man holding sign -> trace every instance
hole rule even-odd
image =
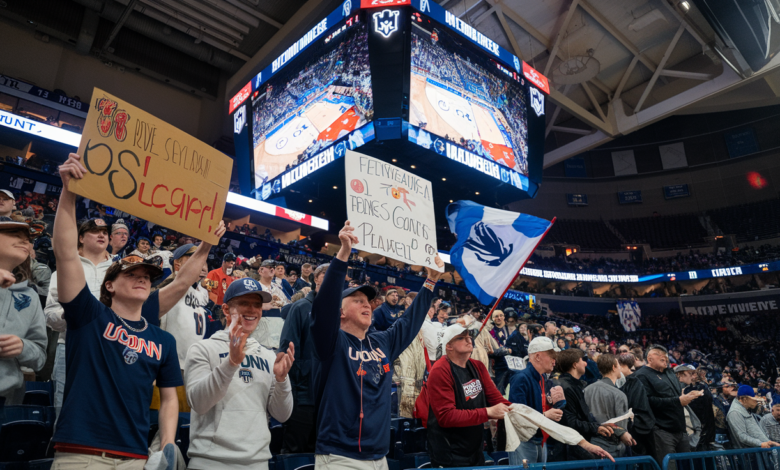
[[[371,301],[377,293],[371,286],[360,286],[343,290],[351,250],[359,240],[352,225],[347,221],[339,234],[341,248],[328,269],[312,307],[310,333],[314,343],[315,355],[313,370],[314,395],[318,400],[318,437],[316,447],[316,468],[333,470],[347,468],[388,469],[385,457],[389,450],[390,400],[393,361],[408,347],[419,331],[434,296],[433,289],[441,274],[436,270],[426,267],[428,277],[406,314],[396,321],[393,327],[383,332],[368,332],[372,319]],[[443,269],[443,262],[436,256],[436,263],[439,269]]]
[[[159,430],[162,448],[174,442],[178,417],[178,401],[175,387],[183,385],[174,337],[157,327],[160,314],[166,312],[177,302],[197,276],[211,246],[204,241],[195,253],[189,267],[183,268],[175,281],[159,291],[149,303],[151,282],[162,274],[161,258],[147,260],[137,256],[130,256],[112,264],[108,269],[100,289],[100,301],[93,296],[87,286],[77,250],[78,236],[75,213],[76,195],[69,190],[71,181],[83,178],[88,171],[81,163],[79,155],[72,154],[60,168],[63,188],[55,220],[54,248],[59,273],[57,287],[69,333],[66,348],[67,374],[63,406],[54,440],[56,453],[53,469],[75,466],[116,468],[122,460],[122,468],[140,469],[144,467],[148,453],[149,409],[152,399],[153,382],[160,390]],[[212,236],[219,239],[226,229],[220,220]]]

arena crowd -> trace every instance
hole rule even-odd
[[[222,240],[215,246],[108,208],[98,208],[67,190],[69,180],[85,175],[79,156],[72,153],[59,170],[64,187],[55,204],[39,204],[41,213],[18,210],[25,197],[8,189],[0,189],[0,360],[0,403],[10,407],[24,402],[26,377],[51,365],[57,426],[53,436],[54,468],[142,468],[157,455],[181,452],[175,441],[180,412],[190,414],[190,440],[184,456],[190,469],[267,468],[271,457],[271,423],[283,423],[282,454],[314,453],[316,469],[388,468],[393,416],[415,419],[426,429],[424,445],[433,467],[484,466],[486,449],[507,450],[510,464],[596,459],[646,455],[661,463],[666,454],[699,450],[780,446],[780,374],[774,354],[780,327],[775,319],[756,317],[688,318],[678,312],[646,318],[641,331],[625,333],[613,317],[543,316],[538,309],[506,303],[486,317],[486,309],[458,296],[439,298],[440,272],[430,269],[406,273],[419,284],[416,291],[371,281],[352,247],[358,239],[348,221],[338,233],[341,245],[335,257],[298,256],[295,264],[279,262],[279,252],[248,258],[223,238],[227,230],[252,231],[249,227],[218,226],[216,233]],[[56,214],[52,228],[38,217]],[[152,409],[158,421],[152,436]]]

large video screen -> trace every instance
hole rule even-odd
[[[527,177],[529,173],[528,152],[528,107],[529,93],[522,75],[507,69],[483,51],[476,52],[468,40],[424,15],[415,14],[412,23],[411,49],[410,124],[420,129],[410,130],[410,139],[415,139],[418,145],[430,145],[441,154],[445,153],[445,144],[452,143]],[[440,137],[431,143],[429,133]]]
[[[254,188],[259,188],[279,175],[307,161],[347,135],[347,147],[354,148],[363,144],[363,132],[353,132],[370,122],[373,117],[373,101],[369,63],[367,26],[359,14],[347,19],[285,66],[255,90],[252,96],[252,120]]]

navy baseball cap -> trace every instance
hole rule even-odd
[[[186,244],[179,247],[173,252],[172,256],[173,260],[178,260],[183,256],[192,254],[197,250],[197,246],[193,244]]]
[[[245,295],[252,294],[257,294],[261,296],[263,303],[270,302],[272,301],[272,297],[270,293],[262,291],[260,284],[252,278],[242,278],[232,282],[224,294],[223,302],[226,303],[234,298]]]
[[[237,261],[236,260],[236,255],[232,253],[228,252],[223,256],[223,262]]]
[[[376,290],[370,285],[364,285],[355,287],[344,290],[342,294],[342,299],[352,295],[357,292],[362,292],[367,296],[369,301],[373,300],[377,294]]]
[[[738,389],[738,397],[746,396],[751,397],[755,397],[755,393],[752,387],[748,385],[740,385]]]

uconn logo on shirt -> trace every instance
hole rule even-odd
[[[159,361],[161,358],[162,345],[158,345],[154,342],[145,340],[134,335],[130,335],[125,329],[112,323],[108,323],[103,335],[104,338],[111,341],[115,341],[125,346],[129,349],[138,353],[142,352],[151,358],[155,358]],[[128,364],[134,363],[136,361],[129,362],[126,356]]]
[[[373,351],[353,351],[352,346],[349,349],[349,356],[351,360],[358,361],[369,362],[371,361],[382,362],[382,359],[386,358],[385,354],[378,347]]]

